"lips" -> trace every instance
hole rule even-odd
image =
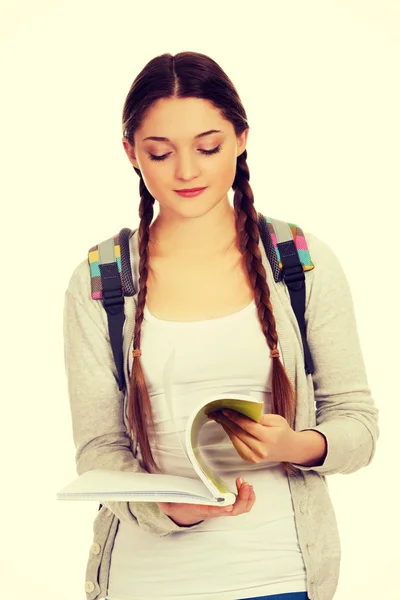
[[[199,188],[184,189],[174,190],[177,192],[196,192],[205,189],[205,187],[197,187]]]
[[[176,193],[182,197],[185,198],[192,198],[201,194],[206,188],[195,188],[193,192],[193,190],[189,191],[176,190]]]

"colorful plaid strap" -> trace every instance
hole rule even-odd
[[[101,273],[100,272],[100,265],[110,264],[117,264],[119,274],[121,274],[122,267],[121,262],[121,253],[120,248],[119,233],[110,238],[93,247],[89,251],[88,260],[89,260],[91,280],[91,298],[97,300],[103,298]],[[122,277],[121,282],[122,290],[124,290],[122,283]],[[104,267],[102,267],[103,273],[104,271]]]
[[[290,241],[294,241],[299,257],[300,262],[303,267],[303,271],[308,271],[314,269],[314,264],[312,263],[306,240],[303,232],[301,228],[295,224],[286,222],[266,217],[265,218],[270,236],[275,250],[280,270],[282,270],[282,261],[278,244]]]

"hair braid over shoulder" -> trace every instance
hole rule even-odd
[[[236,215],[236,225],[240,248],[251,285],[254,291],[254,296],[261,328],[271,351],[277,348],[278,342],[278,336],[276,330],[276,324],[270,299],[270,292],[266,277],[266,273],[262,260],[259,244],[258,216],[254,206],[254,197],[249,182],[250,175],[247,163],[247,149],[237,158],[237,165],[236,176],[232,186],[235,191],[234,198],[234,207]],[[279,358],[273,358],[272,363],[272,384],[271,413],[280,415],[286,418],[290,426],[294,428],[296,399],[292,385]],[[284,462],[284,467],[287,472],[294,473],[298,471],[290,464]]]

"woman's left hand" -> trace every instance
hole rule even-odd
[[[243,460],[254,463],[267,462],[292,462],[296,453],[297,434],[290,426],[285,418],[276,414],[263,414],[258,423],[236,411],[224,409],[208,415],[221,425],[231,440],[238,454]]]

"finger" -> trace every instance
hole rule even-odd
[[[254,438],[249,440],[244,440],[239,436],[234,433],[229,429],[222,425],[223,429],[227,434],[235,448],[240,457],[244,460],[251,462],[257,462],[264,457],[263,451],[258,442],[255,441]]]
[[[251,496],[251,492],[252,488],[250,484],[247,482],[245,482],[242,487],[241,491],[241,495],[240,512],[243,513],[248,511],[248,506]]]
[[[249,485],[245,481],[240,487],[240,489],[234,505],[233,506],[233,511],[227,514],[234,516],[241,514],[246,511],[248,501],[250,492]]]
[[[245,482],[244,481],[242,477],[238,477],[235,482],[237,487],[238,493],[240,490],[241,485]]]
[[[243,485],[242,497],[243,505],[241,511],[243,512],[247,512],[251,509],[254,504],[255,500],[255,495],[254,490],[252,485],[248,483]]]
[[[238,492],[232,511],[228,512],[225,510],[229,507],[219,507],[209,506],[210,512],[210,516],[236,516],[245,512],[249,512],[254,504],[255,500],[255,494],[252,486],[241,478],[236,478],[236,485],[238,489]]]
[[[244,422],[240,422],[239,417],[237,420],[236,418],[232,419],[221,414],[214,420],[218,423],[227,428],[234,433],[239,436],[243,439],[249,440],[251,439],[255,440],[260,441],[260,434],[265,433],[263,425],[261,426],[249,419]]]
[[[255,438],[260,439],[265,435],[265,426],[261,425],[261,424],[254,421],[248,417],[236,411],[224,409],[217,415],[222,419],[226,419],[232,423],[236,424],[239,428],[254,436]]]
[[[248,499],[246,506],[246,512],[249,512],[253,506],[255,502],[256,498],[253,486],[248,486],[250,487]]]

